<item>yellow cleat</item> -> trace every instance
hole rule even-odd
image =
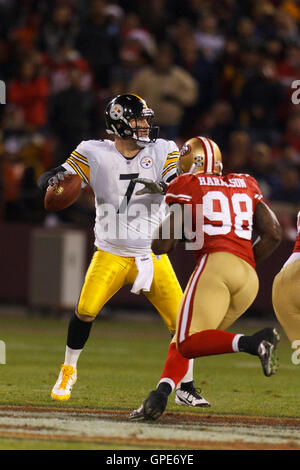
[[[64,365],[64,363],[61,367],[60,373],[58,379],[51,392],[52,399],[60,401],[64,401],[70,398],[73,385],[77,382],[77,370],[73,366],[69,365]]]

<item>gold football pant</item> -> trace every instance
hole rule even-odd
[[[94,254],[88,269],[77,307],[77,312],[82,315],[86,315],[96,317],[100,311],[110,298],[120,290],[125,284],[133,284],[138,273],[136,266],[134,257],[123,257],[116,255],[97,249]],[[149,292],[144,292],[145,295],[158,311],[167,327],[171,331],[175,331],[176,325],[176,319],[179,305],[183,292],[167,255],[162,255],[158,257],[152,254],[153,259],[154,271],[153,281]]]
[[[300,259],[299,259],[282,268],[280,272],[276,275],[273,283],[272,296],[273,307],[277,318],[291,343],[296,340],[300,340],[300,291],[299,287],[300,281]]]
[[[203,330],[214,329],[225,330],[237,320],[247,309],[253,302],[257,294],[259,285],[258,278],[255,269],[248,263],[242,259],[230,253],[224,252],[216,252],[206,255],[204,255],[194,271],[185,290],[183,297],[180,304],[177,322],[177,330],[173,341],[177,340],[177,344],[182,342],[190,336]]]

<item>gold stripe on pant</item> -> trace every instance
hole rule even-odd
[[[207,329],[216,329],[225,330],[237,320],[249,307],[254,301],[258,291],[259,283],[257,274],[254,268],[244,260],[228,252],[216,252],[206,255],[202,258],[203,266],[199,263],[191,277],[184,293],[180,306],[179,311],[177,332],[176,336],[179,342],[183,341],[186,337]]]

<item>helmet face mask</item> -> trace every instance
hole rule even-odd
[[[158,137],[159,127],[155,126],[152,126],[152,120],[154,116],[154,112],[149,108],[144,100],[136,95],[132,94],[125,94],[123,95],[119,95],[108,104],[105,111],[106,127],[106,132],[109,134],[113,134],[123,139],[134,139],[138,145],[142,147],[150,143],[155,142]],[[146,119],[148,123],[147,127],[138,125],[138,119]],[[132,121],[135,121],[135,126],[131,125]]]
[[[205,137],[198,136],[192,138],[185,142],[181,149],[179,158],[177,162],[177,176],[184,173],[207,174],[213,174],[218,176],[222,175],[223,166],[222,161],[222,154],[217,144],[210,139]]]

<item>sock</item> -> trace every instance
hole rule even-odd
[[[92,322],[87,322],[80,320],[74,313],[70,320],[68,330],[67,341],[67,345],[70,349],[77,350],[82,350],[89,336],[92,324]]]
[[[182,379],[185,375],[188,369],[189,363],[188,359],[184,358],[177,350],[175,342],[172,342],[169,347],[167,358],[164,366],[158,386],[163,382],[168,383],[171,388],[171,391],[173,391],[177,385]]]
[[[180,389],[185,391],[189,391],[189,392],[193,390],[194,390],[195,387],[193,379],[192,381],[186,382],[181,382],[181,384]]]
[[[198,333],[193,334],[181,343],[179,345],[179,350],[182,355],[187,358],[192,358],[211,355],[229,353],[235,352],[233,345],[235,334],[219,330],[209,329],[211,330],[204,330]]]
[[[66,365],[70,365],[74,367],[75,370],[77,366],[77,362],[82,351],[82,349],[72,349],[67,346],[66,345],[65,358],[64,364]]]
[[[239,350],[239,351],[244,352],[250,352],[251,342],[248,336],[244,336],[239,339],[237,346]]]
[[[266,340],[272,342],[272,341],[274,337],[273,328],[266,328],[264,329],[259,331],[250,336],[242,336],[239,338],[237,346],[239,351],[244,352],[246,352],[253,355],[257,355],[259,344],[264,340]]]
[[[187,373],[186,373],[181,382],[181,384],[184,383],[188,383],[193,381],[193,373],[194,359],[190,359],[189,361]]]

